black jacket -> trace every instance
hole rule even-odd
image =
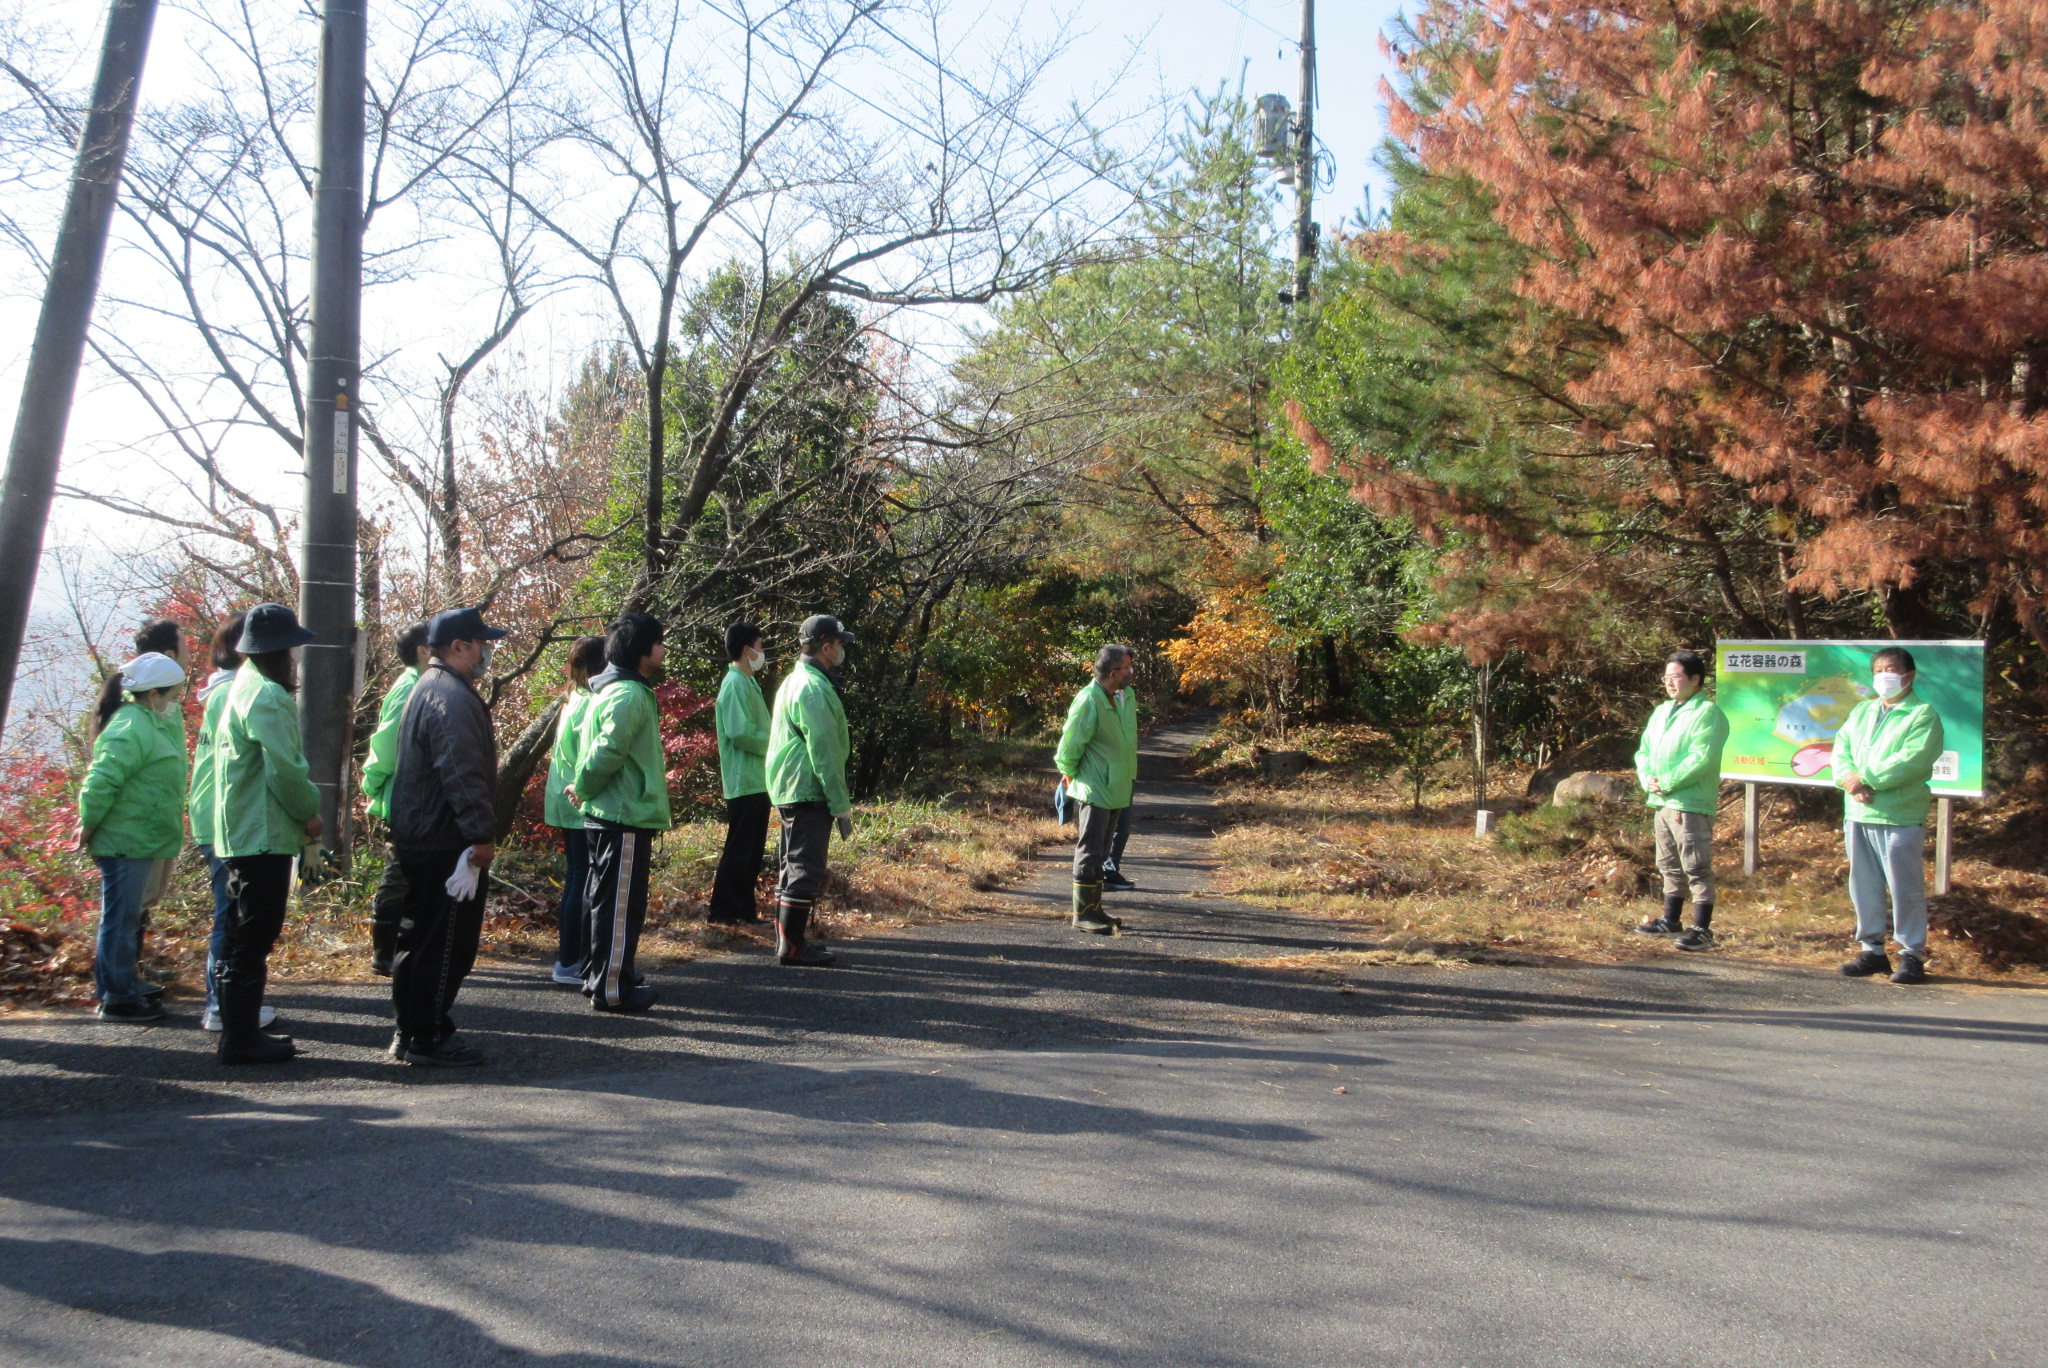
[[[436,662],[427,667],[409,698],[401,721],[389,808],[392,845],[404,849],[447,850],[494,842],[497,767],[494,729],[489,712],[470,682]]]

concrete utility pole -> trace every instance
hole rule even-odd
[[[313,293],[305,408],[305,492],[299,616],[316,637],[303,651],[300,703],[303,743],[311,777],[321,793],[324,847],[345,859],[349,841],[342,820],[353,705],[356,616],[357,521],[355,431],[359,394],[366,39],[365,0],[325,0],[317,112],[320,147],[313,235]]]
[[[13,433],[4,485],[0,485],[0,730],[4,728],[19,664],[66,432],[137,103],[157,0],[113,0],[108,15],[101,59],[75,159],[71,185],[55,249]]]
[[[1315,0],[1303,0],[1300,47],[1300,88],[1297,126],[1296,209],[1296,270],[1292,301],[1297,305],[1305,305],[1309,296],[1312,266],[1318,250],[1318,231],[1312,215],[1315,173],[1313,126],[1316,89]]]

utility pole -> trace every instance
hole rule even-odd
[[[101,58],[77,149],[72,178],[31,351],[0,496],[0,729],[4,729],[30,611],[64,442],[137,103],[157,0],[113,0],[108,15]]]
[[[1307,305],[1312,267],[1318,248],[1318,231],[1312,215],[1315,172],[1313,125],[1316,90],[1315,0],[1303,0],[1300,47],[1300,80],[1296,156],[1296,269],[1292,301],[1298,308]]]
[[[300,701],[303,744],[311,778],[320,791],[324,847],[345,860],[349,843],[342,823],[353,704],[356,621],[357,514],[355,441],[359,391],[366,37],[365,0],[325,0],[316,115],[320,147],[313,232],[312,308],[305,402],[305,489],[299,617],[316,636],[304,649]]]

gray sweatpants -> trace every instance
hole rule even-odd
[[[1848,891],[1856,915],[1858,943],[1866,950],[1884,951],[1888,929],[1906,952],[1925,959],[1928,923],[1925,883],[1925,827],[1892,825],[1846,821],[1844,827],[1849,864]]]
[[[1656,865],[1661,876],[1664,896],[1669,898],[1689,894],[1694,905],[1713,904],[1716,892],[1713,865],[1713,816],[1666,807],[1656,809],[1654,821]]]

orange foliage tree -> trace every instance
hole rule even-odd
[[[1653,540],[1712,569],[1725,625],[1802,632],[1813,599],[1866,601],[1896,636],[1930,636],[2013,623],[2048,647],[2048,197],[2048,6],[2033,2],[1841,3],[1831,0],[1690,0],[1592,5],[1565,0],[1430,0],[1401,52],[1408,76],[1391,98],[1395,133],[1421,177],[1468,185],[1513,255],[1510,343],[1491,359],[1525,426],[1515,478],[1463,483],[1455,465],[1334,449],[1315,402],[1293,424],[1324,467],[1343,466],[1361,499],[1463,545],[1450,569],[1479,583],[1442,625],[1466,645],[1545,647],[1579,596],[1617,593],[1612,548]],[[1442,271],[1441,246],[1389,231],[1361,243],[1363,252],[1410,274]],[[1529,517],[1527,494],[1539,488],[1550,501],[1547,516]],[[1744,568],[1774,570],[1770,595]]]

